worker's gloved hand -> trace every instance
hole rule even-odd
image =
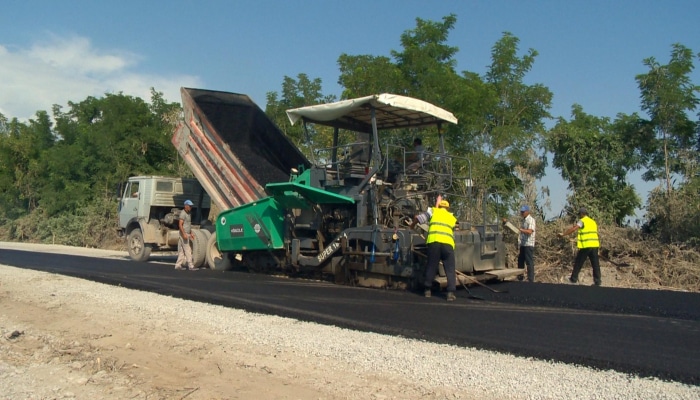
[[[561,233],[557,233],[558,238],[559,237],[563,237],[563,233],[559,232]]]

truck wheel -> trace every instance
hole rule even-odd
[[[203,256],[202,264],[201,264],[200,268],[207,268],[208,266],[206,256],[206,254],[208,250],[208,243],[209,239],[212,234],[211,232],[205,229],[200,229],[200,231],[204,234],[203,239],[203,243],[204,243],[202,248]]]
[[[212,233],[208,241],[207,248],[206,257],[208,266],[212,270],[221,271],[225,271],[230,270],[234,267],[227,253],[222,253],[218,248],[216,241],[216,233]]]
[[[127,248],[130,258],[135,261],[146,261],[149,259],[151,252],[151,246],[145,243],[144,240],[143,235],[140,229],[133,229],[129,234],[127,240]]]
[[[209,231],[204,229],[200,229],[200,230],[204,235],[204,247],[205,245],[204,249],[206,250],[206,247],[209,240],[212,234],[213,233]],[[206,262],[206,257],[204,262],[205,264]]]
[[[194,240],[192,240],[192,254],[193,264],[195,268],[199,268],[203,266],[206,260],[207,241],[208,237],[207,236],[208,232],[201,230],[191,230],[194,235]]]

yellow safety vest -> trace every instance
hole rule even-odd
[[[581,220],[584,226],[578,230],[577,248],[593,248],[600,247],[597,225],[595,221],[588,216],[584,216]]]
[[[432,208],[432,216],[430,220],[428,235],[426,241],[427,244],[434,242],[449,244],[453,249],[455,246],[453,229],[457,220],[450,212],[442,208]]]

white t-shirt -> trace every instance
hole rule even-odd
[[[529,214],[522,220],[521,229],[531,229],[533,233],[529,234],[521,233],[520,236],[520,247],[535,247],[536,225],[535,219]]]

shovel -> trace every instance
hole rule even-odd
[[[455,270],[456,274],[466,278],[475,283],[481,286],[486,288],[492,292],[497,293],[508,293],[508,291],[506,290],[497,290],[490,287],[485,284],[484,284],[475,278],[472,277],[465,274],[460,271]]]
[[[465,284],[461,281],[460,282],[467,293],[468,294],[468,298],[472,299],[481,300],[485,300],[483,297],[472,294],[471,292]]]

